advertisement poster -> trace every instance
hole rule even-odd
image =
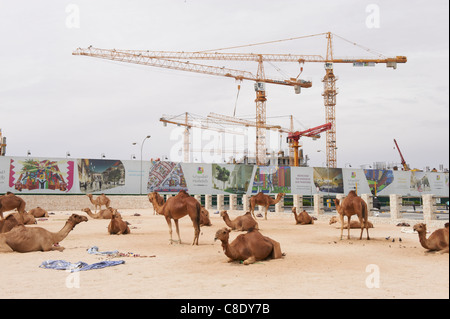
[[[212,164],[212,187],[216,190],[222,191],[226,193],[237,194],[246,194],[249,188],[253,172],[253,165],[244,165],[222,164]]]
[[[310,167],[291,167],[291,190],[293,194],[308,195],[312,195],[317,193],[315,184],[314,183],[314,169]]]
[[[14,189],[12,191],[20,192],[29,191],[46,193],[51,192],[68,192],[72,189],[74,180],[74,160],[63,160],[40,159],[30,158],[25,158],[23,159],[10,159],[9,176],[9,187]]]
[[[188,193],[193,195],[198,194],[216,194],[212,192],[211,181],[212,177],[211,164],[193,163],[183,163],[182,166],[185,178],[187,185],[187,189]]]
[[[252,186],[252,195],[260,192],[272,194],[276,194],[280,193],[291,194],[291,167],[284,167],[268,166],[266,167],[258,166],[255,173]]]
[[[155,191],[160,192],[178,192],[182,190],[188,191],[186,181],[182,167],[181,163],[165,161],[155,161],[149,171],[147,186],[147,193]]]
[[[340,193],[344,193],[342,170],[341,168],[332,168],[314,167],[314,182],[316,189],[317,193],[335,194]]]
[[[367,181],[366,176],[363,171],[359,169],[343,168],[342,171],[345,194],[352,190],[356,190],[358,195],[363,194],[368,194],[372,192]]]
[[[79,190],[88,193],[101,193],[111,189],[125,186],[125,171],[124,164],[119,160],[93,159],[77,159],[78,170]]]
[[[388,190],[387,188],[391,189],[394,187],[388,187],[393,183],[394,179],[394,175],[392,170],[370,169],[364,169],[365,176],[369,186],[372,194],[377,196],[380,195],[388,194]]]

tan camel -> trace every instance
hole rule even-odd
[[[209,211],[207,210],[202,206],[201,209],[200,222],[200,226],[212,226],[212,224],[209,217]]]
[[[446,227],[438,229],[431,234],[427,240],[426,235],[426,224],[422,223],[417,223],[419,224],[414,225],[413,229],[418,232],[419,236],[419,240],[423,248],[428,249],[428,251],[438,251],[441,253],[449,253],[449,230],[448,223],[446,223]]]
[[[353,229],[360,229],[361,227],[361,225],[359,221],[351,221],[350,224],[350,228]],[[337,216],[332,216],[329,221],[329,225],[340,222]],[[368,222],[368,228],[374,228],[373,224],[369,221]],[[344,228],[347,228],[347,224],[345,221],[344,226]],[[340,228],[340,225],[339,227],[336,228]]]
[[[304,210],[297,215],[296,211],[296,207],[293,207],[292,210],[293,213],[295,218],[296,224],[305,225],[310,224],[314,224],[314,219]]]
[[[5,219],[1,220],[0,221],[0,233],[6,233],[19,224],[18,220],[20,219],[19,213],[10,213]],[[32,224],[36,224],[36,220],[35,220],[34,216],[27,213],[25,213],[24,216],[24,223],[25,225]]]
[[[24,216],[23,216],[25,209],[25,205],[26,205],[25,201],[21,198],[10,192],[8,192],[4,195],[0,196],[0,219],[4,219],[3,214],[3,212],[9,211],[15,209],[21,214],[20,216],[20,220],[18,220],[19,224],[24,224]]]
[[[126,221],[125,222],[115,208],[112,214],[111,219],[111,220],[108,226],[108,230],[109,234],[113,235],[114,234],[120,235],[121,234],[130,234],[130,229]]]
[[[245,214],[241,216],[236,217],[234,220],[230,220],[229,216],[227,212],[228,211],[221,211],[220,214],[227,226],[231,228],[232,230],[241,231],[247,231],[254,228],[255,229],[259,229],[258,223],[257,223],[255,219],[253,219],[250,212],[248,212]]]
[[[29,227],[22,225],[17,226],[8,232],[0,235],[0,252],[10,252],[14,251],[23,253],[37,251],[48,251],[55,250],[62,251],[65,249],[57,244],[66,238],[69,232],[73,230],[75,226],[81,222],[88,220],[87,217],[74,214],[72,214],[67,221],[64,227],[59,232],[54,233],[40,227]]]
[[[251,230],[245,234],[240,235],[229,245],[229,234],[232,230],[227,228],[222,228],[216,232],[215,240],[219,239],[222,243],[222,247],[226,256],[229,258],[228,262],[236,260],[240,261],[243,260],[243,264],[248,265],[260,260],[271,258],[275,259],[283,257],[281,250],[280,244],[274,240],[261,234],[258,230],[254,229]]]
[[[150,193],[147,195],[149,200],[153,207],[154,211],[154,215],[158,214],[156,213],[156,209],[154,204],[153,206],[153,201],[156,201],[160,207],[161,206],[164,205],[164,200],[162,196],[158,194],[155,190],[154,192]]]
[[[121,214],[117,212],[117,210],[111,207],[101,210],[97,213],[92,213],[92,212],[89,208],[85,208],[80,211],[82,211],[88,214],[91,218],[96,219],[111,219],[112,216],[115,210],[119,215]]]
[[[110,206],[110,200],[103,192],[101,195],[97,196],[98,197],[94,199],[92,194],[87,194],[91,202],[95,207],[95,211],[97,211],[97,208],[98,206],[101,211],[101,207],[104,206],[107,208],[111,207]]]
[[[282,197],[286,194],[282,193],[279,193],[276,198],[277,199],[273,199],[272,197],[261,192],[260,192],[256,195],[251,197],[250,200],[250,207],[252,216],[256,219],[254,212],[255,209],[257,205],[264,206],[265,208],[265,218],[267,221],[267,212],[269,208],[269,206],[274,205],[281,201]]]
[[[342,202],[342,203],[337,199],[334,200],[338,214],[339,214],[341,226],[341,234],[340,239],[342,240],[344,224],[344,216],[347,216],[347,221],[348,239],[350,239],[350,233],[351,215],[357,215],[361,226],[360,241],[362,238],[364,228],[366,228],[367,236],[367,240],[369,240],[368,221],[368,212],[367,205],[363,199],[357,195],[355,191],[352,190]]]
[[[27,212],[37,218],[45,217],[49,217],[49,215],[47,211],[38,206],[39,207],[34,208]]]
[[[169,198],[162,206],[157,202],[155,197],[152,197],[152,203],[157,213],[164,216],[168,225],[170,237],[169,244],[173,244],[172,233],[172,224],[171,220],[173,219],[175,224],[178,237],[178,243],[182,244],[180,239],[178,220],[187,215],[191,218],[194,228],[194,240],[192,245],[198,245],[198,243],[200,232],[201,205],[197,200],[184,191],[182,190],[175,196]]]

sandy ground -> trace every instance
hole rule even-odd
[[[0,258],[1,279],[0,284],[0,298],[174,298],[227,299],[234,298],[253,299],[266,298],[270,299],[347,298],[449,298],[449,254],[426,253],[419,243],[417,234],[402,233],[401,227],[385,224],[375,224],[375,228],[370,230],[371,240],[359,240],[359,230],[351,230],[352,239],[339,240],[340,230],[328,224],[328,218],[318,219],[314,225],[295,225],[292,214],[269,214],[269,220],[258,220],[262,233],[280,242],[282,251],[287,255],[281,259],[264,261],[247,266],[237,262],[229,264],[222,250],[220,241],[214,242],[215,232],[226,225],[217,214],[211,214],[212,226],[202,227],[199,246],[191,246],[194,231],[189,216],[180,220],[182,244],[168,245],[168,228],[163,216],[153,215],[153,210],[121,210],[123,216],[131,225],[131,235],[109,235],[106,230],[110,220],[92,220],[78,225],[61,244],[66,248],[63,252],[1,253]],[[87,249],[96,245],[101,252],[115,250],[154,257],[117,257],[110,260],[125,260],[125,264],[71,274],[63,270],[45,269],[39,267],[43,261],[60,259],[75,263],[81,261],[90,264],[109,259],[103,256],[87,254]],[[39,221],[37,226],[58,232],[72,212],[55,211],[47,220]],[[234,239],[240,232],[232,232],[229,239]],[[243,212],[232,212],[231,218]]]

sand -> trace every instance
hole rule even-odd
[[[293,216],[287,213],[279,214],[269,213],[269,220],[257,219],[262,233],[280,242],[282,250],[286,255],[282,259],[262,261],[247,266],[238,262],[228,263],[219,241],[214,241],[215,232],[226,225],[217,214],[211,214],[212,226],[201,228],[200,246],[191,246],[194,232],[189,216],[180,220],[182,244],[168,245],[168,228],[163,216],[153,215],[153,209],[120,210],[123,216],[131,225],[131,235],[109,235],[106,230],[110,220],[92,220],[78,225],[60,245],[65,247],[64,252],[0,253],[1,282],[0,287],[0,298],[111,298],[228,299],[232,298],[253,299],[366,298],[372,299],[423,298],[449,298],[449,254],[426,253],[419,243],[417,234],[401,232],[402,227],[388,224],[375,224],[375,228],[370,230],[371,240],[359,240],[359,230],[351,230],[351,239],[339,240],[340,230],[328,224],[328,218],[324,217],[316,221],[314,225],[295,225]],[[90,264],[106,260],[125,260],[124,264],[106,268],[73,273],[62,270],[44,269],[39,267],[43,261],[60,259],[75,263],[81,261]],[[38,224],[29,227],[43,227],[51,231],[59,231],[71,213],[84,213],[55,211],[47,220],[39,220]],[[96,245],[100,251],[118,250],[120,252],[138,254],[142,257],[108,257],[88,254],[87,249]],[[240,232],[232,232],[229,239],[234,239]],[[232,218],[243,212],[229,212]]]

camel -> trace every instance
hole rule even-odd
[[[161,206],[153,195],[151,199],[157,213],[164,216],[168,225],[170,237],[169,244],[173,244],[172,233],[172,224],[171,220],[173,219],[175,224],[178,237],[178,243],[181,244],[181,240],[179,230],[178,220],[187,215],[191,218],[194,228],[194,240],[192,245],[198,245],[200,230],[201,206],[198,201],[183,190],[182,190],[175,196],[170,198]]]
[[[155,190],[154,192],[150,193],[147,195],[150,202],[151,203],[152,203],[154,211],[154,215],[158,214],[156,212],[155,205],[153,205],[153,201],[156,200],[159,206],[165,205],[164,204],[164,200],[162,196],[158,194]]]
[[[350,228],[353,229],[360,229],[361,227],[361,225],[359,221],[351,221],[350,224]],[[335,223],[339,222],[338,217],[336,216],[332,216],[329,221],[329,225],[331,225]],[[369,221],[368,222],[368,228],[374,228],[373,224]],[[344,223],[344,228],[348,227],[347,226],[347,223]],[[341,226],[337,227],[340,228],[340,227]]]
[[[5,219],[1,220],[0,221],[0,233],[4,233],[8,232],[13,228],[19,224],[17,220],[14,215],[15,214],[9,214]]]
[[[252,217],[256,219],[254,212],[256,205],[260,205],[265,207],[265,218],[267,221],[267,212],[269,208],[269,206],[277,204],[282,198],[285,194],[283,193],[279,193],[276,198],[277,199],[274,199],[268,195],[263,194],[265,193],[260,192],[256,195],[251,197],[250,200],[250,205]]]
[[[97,211],[97,207],[99,207],[100,211],[103,205],[107,208],[111,207],[110,206],[110,199],[103,193],[100,195],[95,199],[94,199],[92,194],[87,194],[91,202],[95,207],[95,211]]]
[[[112,214],[110,223],[108,226],[108,230],[109,234],[113,235],[114,234],[120,235],[121,234],[130,234],[130,229],[127,223],[128,222],[123,221],[123,220],[119,213],[114,209],[113,213]]]
[[[443,253],[449,253],[449,227],[447,222],[445,228],[438,229],[431,234],[427,240],[426,235],[426,224],[422,223],[417,223],[419,224],[414,225],[413,229],[418,232],[420,242],[423,248],[428,249],[429,252],[433,251],[437,251],[442,254]]]
[[[3,212],[9,211],[15,209],[17,209],[20,214],[20,220],[18,220],[19,224],[24,224],[24,216],[23,216],[25,209],[25,205],[26,205],[25,201],[21,198],[10,192],[8,192],[4,195],[0,196],[0,219],[2,220],[4,219],[3,214]]]
[[[10,252],[14,251],[23,253],[37,251],[50,251],[55,250],[62,251],[65,249],[57,244],[66,238],[69,232],[73,230],[75,226],[81,222],[88,220],[87,217],[74,214],[72,214],[67,221],[62,229],[58,232],[54,233],[40,227],[27,227],[23,225],[16,226],[8,232],[0,235],[0,252]]]
[[[89,208],[85,208],[80,211],[82,211],[88,214],[91,218],[96,219],[111,219],[112,216],[115,211],[120,215],[120,213],[118,213],[116,209],[109,207],[109,208],[101,210],[97,213],[92,213],[92,212]]]
[[[228,228],[222,228],[216,232],[215,240],[219,239],[222,243],[222,247],[226,256],[229,258],[228,262],[231,262],[235,260],[243,260],[243,264],[248,265],[260,260],[271,258],[275,259],[283,257],[281,250],[280,244],[268,237],[264,236],[256,229],[252,229],[245,234],[240,235],[229,245],[229,234],[232,230]]]
[[[250,212],[248,212],[245,214],[241,216],[236,217],[234,220],[230,220],[229,216],[226,210],[219,213],[228,227],[229,227],[233,230],[240,231],[247,231],[253,228],[255,229],[259,229],[258,224],[255,219],[253,219]]]
[[[212,226],[212,224],[209,217],[209,211],[205,209],[202,205],[201,209],[200,222],[200,226]]]
[[[39,207],[34,208],[27,212],[37,218],[45,217],[49,217],[49,215],[47,211],[38,206]]]
[[[341,228],[341,234],[340,239],[342,240],[344,224],[344,216],[347,216],[348,223],[347,224],[348,235],[348,239],[350,239],[350,233],[351,215],[357,215],[361,226],[360,241],[362,238],[364,228],[366,228],[367,236],[367,240],[370,240],[368,228],[368,212],[367,205],[363,199],[357,195],[355,191],[352,190],[342,202],[341,204],[338,199],[334,199],[335,205],[340,218]]]
[[[22,215],[24,223],[22,224],[27,225],[35,224],[37,223],[35,217],[31,214],[27,212],[23,212],[25,213]],[[16,219],[18,222],[20,219],[20,213],[16,212],[12,213],[12,214]]]
[[[314,219],[304,210],[297,215],[296,211],[296,207],[293,207],[292,210],[293,213],[295,218],[296,224],[305,225],[310,224],[314,224]]]

